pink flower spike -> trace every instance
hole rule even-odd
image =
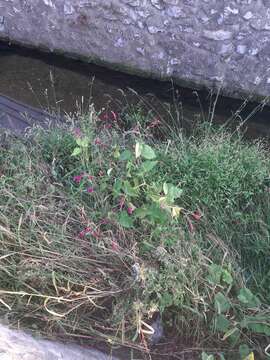
[[[117,114],[113,111],[111,111],[112,116],[114,121],[117,121]]]
[[[94,142],[95,145],[102,145],[102,142],[100,138],[96,138]]]
[[[88,187],[87,189],[87,193],[93,193],[94,191],[93,187]]]
[[[132,215],[133,211],[134,213],[134,208],[130,207],[127,208],[127,213],[130,215]]]
[[[82,132],[80,128],[75,128],[73,131],[75,137],[77,138],[81,138],[82,136]]]
[[[77,175],[73,177],[73,181],[77,183],[78,185],[80,183],[84,175],[82,173],[81,175]]]
[[[197,210],[195,211],[190,215],[192,216],[194,220],[199,221],[201,220],[202,216],[202,214]]]
[[[85,234],[85,230],[84,230],[80,232],[79,235],[79,236],[81,239],[84,238]]]

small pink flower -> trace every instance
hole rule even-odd
[[[190,215],[192,216],[194,220],[199,221],[201,220],[202,216],[202,214],[197,210],[195,211]]]
[[[94,144],[97,145],[102,145],[102,142],[100,138],[96,138],[94,141]]]
[[[79,236],[81,239],[84,238],[85,234],[85,230],[83,230],[79,232]]]
[[[105,121],[109,119],[109,117],[107,113],[105,112],[104,112],[100,114],[99,117],[100,120]]]
[[[112,128],[112,124],[108,123],[107,125],[106,123],[104,127],[107,129],[111,129]]]
[[[93,175],[89,175],[88,178],[91,182],[92,181],[94,180],[94,176]]]
[[[153,128],[158,127],[161,123],[161,122],[158,118],[154,118],[150,124],[149,124],[148,128]]]
[[[117,114],[113,111],[111,111],[112,117],[114,121],[117,121]]]
[[[80,128],[75,128],[73,131],[75,137],[77,138],[81,138],[82,137],[82,133]]]
[[[94,191],[93,187],[88,187],[87,189],[87,193],[93,193]]]
[[[84,175],[85,174],[79,174],[81,175],[77,175],[73,177],[73,181],[77,183],[78,185],[80,183]]]
[[[129,207],[127,208],[127,212],[129,215],[133,215],[131,214],[133,213],[135,209],[131,207]]]

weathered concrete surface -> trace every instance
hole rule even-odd
[[[22,332],[8,329],[8,328],[0,324],[0,360],[76,360],[117,360],[116,358],[93,349],[89,349],[74,345],[65,345],[61,343],[52,341],[38,340]]]
[[[183,85],[216,88],[222,85],[224,94],[235,96],[250,94],[259,97],[270,95],[270,0],[90,0],[0,0],[0,38],[23,44],[63,53],[98,63],[103,63],[125,71],[163,79],[172,79]]]

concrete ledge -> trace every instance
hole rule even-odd
[[[129,73],[164,80],[173,79],[178,85],[200,89],[205,88],[215,90],[221,87],[224,95],[240,98],[248,96],[254,100],[260,100],[270,95],[270,1],[236,0],[217,1],[213,0],[65,0],[31,0],[27,1],[13,0],[0,0],[0,38],[15,43],[62,54]]]

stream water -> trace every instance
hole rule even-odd
[[[160,104],[173,103],[173,93],[178,92],[178,103],[181,102],[181,116],[188,121],[192,120],[198,121],[203,118],[209,118],[209,112],[210,104],[214,102],[214,98],[205,91],[196,92],[192,90],[177,87],[173,87],[171,83],[139,78],[135,76],[131,76],[90,64],[51,54],[42,53],[17,47],[12,47],[0,42],[0,93],[34,107],[56,109],[66,113],[76,112],[82,104],[87,105],[91,94],[91,100],[98,111],[110,102],[112,108],[122,103],[136,104],[139,98],[147,99],[156,110]],[[265,106],[262,111],[256,111],[248,121],[248,137],[269,136],[270,132],[269,121],[270,108]],[[220,96],[216,104],[214,120],[219,123],[224,123],[241,107],[244,101],[225,98]],[[249,102],[233,121],[245,120],[259,104]],[[150,101],[146,94],[150,93],[153,95]],[[126,89],[134,89],[138,95]],[[126,93],[124,97],[120,89]]]

